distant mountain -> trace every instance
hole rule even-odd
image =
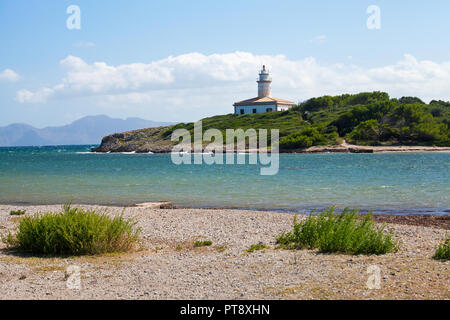
[[[57,127],[47,127],[42,129],[38,129],[26,124],[14,124],[4,127],[0,127],[0,147],[11,146],[32,146],[65,145],[98,144],[104,136],[114,133],[146,128],[149,128],[171,125],[175,123],[150,121],[137,118],[117,119],[109,117],[105,115],[100,115],[96,116],[88,116],[80,119],[68,125]]]

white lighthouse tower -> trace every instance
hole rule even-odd
[[[266,97],[270,97],[271,93],[271,86],[272,80],[269,73],[266,69],[266,65],[263,65],[263,68],[259,74],[259,80],[257,81],[258,85],[258,97],[261,98]]]
[[[282,99],[271,97],[271,87],[272,79],[269,73],[266,69],[265,64],[259,74],[259,77],[257,81],[258,85],[258,96],[254,98],[241,101],[237,102],[233,104],[234,108],[234,113],[237,115],[241,115],[253,113],[257,113],[274,112],[285,111],[295,105],[294,102]]]

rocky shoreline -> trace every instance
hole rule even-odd
[[[450,147],[439,147],[417,146],[375,146],[371,147],[354,145],[352,146],[341,146],[316,146],[304,149],[300,149],[286,150],[280,149],[278,153],[293,154],[336,153],[364,153],[368,154],[375,153],[420,153],[437,152],[450,153]],[[92,148],[91,152],[102,153],[134,153],[145,154],[152,153],[163,154],[172,152],[173,145],[144,146],[128,145],[110,145],[101,143],[103,144],[96,148]],[[233,153],[258,153],[260,149],[252,150],[239,150],[235,149]],[[226,153],[225,146],[223,152]],[[193,147],[190,152],[194,152]],[[271,152],[269,149],[267,152]]]
[[[161,140],[161,136],[168,127],[159,127],[157,128],[152,128],[109,135],[103,138],[100,146],[91,149],[92,152],[103,153],[171,153],[175,144],[171,141],[169,136]],[[400,153],[443,152],[450,152],[450,147],[422,146],[364,146],[348,144],[344,141],[341,145],[331,146],[315,146],[303,149],[287,150],[280,149],[280,153]],[[239,153],[243,152],[252,153],[258,152],[258,150],[239,150],[235,149],[234,151]],[[226,147],[225,145],[222,152],[226,153]],[[193,147],[190,151],[193,152]]]
[[[43,257],[29,256],[0,249],[0,281],[1,299],[445,299],[450,299],[450,262],[436,261],[431,258],[436,248],[448,232],[448,218],[416,218],[400,216],[389,218],[394,220],[386,222],[388,231],[393,231],[401,244],[399,252],[378,256],[353,256],[338,254],[321,254],[312,250],[300,250],[296,251],[276,249],[275,236],[291,229],[294,215],[287,213],[221,209],[155,209],[140,207],[124,207],[78,206],[106,210],[107,214],[114,215],[123,213],[125,218],[134,218],[142,231],[142,247],[135,252],[120,254],[82,257]],[[29,215],[39,212],[60,210],[60,206],[12,206],[0,205],[0,234],[15,230],[19,218],[9,215],[10,210],[25,209]],[[67,287],[68,269],[72,265],[81,269],[81,286],[77,289]],[[374,266],[380,269],[381,284],[379,289],[368,289],[368,268]],[[251,253],[246,251],[252,244],[265,243],[269,248]],[[212,246],[197,248],[193,245],[196,240],[212,240]]]
[[[373,216],[374,220],[378,223],[383,223],[404,225],[421,226],[425,227],[429,227],[447,230],[450,230],[450,214],[441,216],[429,215],[403,215],[381,214],[374,214]]]

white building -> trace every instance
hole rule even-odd
[[[259,74],[258,87],[258,97],[234,103],[234,113],[238,115],[240,114],[259,113],[271,112],[284,111],[290,108],[296,104],[290,101],[271,97],[271,86],[272,80],[269,73],[264,64],[263,68]]]

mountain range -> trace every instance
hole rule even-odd
[[[158,122],[137,118],[117,119],[109,117],[105,115],[98,115],[96,116],[87,116],[75,121],[68,125],[56,127],[48,127],[39,129],[27,124],[12,124],[4,127],[0,127],[0,147],[21,146],[40,146],[63,145],[99,144],[104,136],[114,133],[139,129],[166,126],[174,124],[169,122]]]

